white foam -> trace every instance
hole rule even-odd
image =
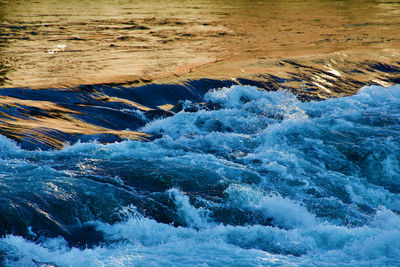
[[[178,208],[178,213],[181,217],[188,225],[190,227],[205,228],[208,224],[208,215],[206,210],[202,208],[196,208],[192,206],[189,202],[189,198],[180,191],[174,188],[169,190],[168,191],[170,196],[175,202]]]
[[[125,141],[106,145],[95,143],[77,143],[58,152],[23,151],[14,143],[0,136],[0,151],[17,151],[15,158],[2,158],[4,166],[30,164],[19,159],[18,153],[36,157],[46,162],[61,157],[130,162],[134,169],[136,161],[143,160],[153,163],[159,169],[178,174],[189,181],[228,185],[219,201],[196,198],[196,207],[192,205],[188,195],[174,186],[165,193],[173,203],[180,221],[186,227],[175,227],[126,211],[126,220],[112,225],[95,221],[96,228],[105,234],[107,243],[91,249],[68,248],[62,239],[49,239],[37,245],[14,235],[0,239],[0,249],[16,256],[17,262],[9,260],[8,265],[33,265],[32,260],[67,266],[110,266],[133,265],[137,266],[196,265],[326,265],[400,265],[400,219],[399,214],[400,197],[396,190],[400,176],[398,140],[399,127],[397,110],[400,99],[400,85],[387,88],[375,86],[362,89],[357,95],[318,102],[301,103],[288,92],[265,92],[249,86],[235,86],[210,92],[206,96],[207,101],[220,105],[221,109],[212,111],[180,112],[172,117],[148,123],[142,130],[162,133],[163,137],[152,142]],[[254,220],[242,225],[221,224],[212,217],[214,207],[243,211],[255,216],[261,215],[264,220]],[[62,176],[64,171],[58,173],[48,166],[36,169],[48,175]],[[388,116],[387,126],[378,124],[383,116]]]
[[[377,215],[371,225],[357,228],[350,228],[322,223],[313,224],[313,227],[285,230],[274,227],[257,225],[251,226],[227,226],[210,224],[207,228],[196,230],[192,228],[175,227],[143,218],[131,218],[125,222],[112,225],[98,223],[98,228],[106,233],[108,239],[113,242],[106,247],[98,247],[91,249],[79,250],[75,248],[68,249],[62,239],[50,239],[38,246],[19,237],[11,236],[1,239],[0,248],[18,255],[19,259],[13,264],[29,263],[31,258],[39,262],[46,262],[63,266],[80,266],[84,264],[90,266],[104,265],[108,266],[127,265],[174,265],[189,266],[195,264],[288,264],[293,263],[327,261],[334,255],[333,263],[344,263],[353,261],[362,262],[368,260],[383,259],[392,264],[397,263],[400,246],[398,225],[399,220],[398,216],[382,209]],[[278,255],[290,252],[302,256],[298,257]],[[14,262],[8,262],[11,267]]]

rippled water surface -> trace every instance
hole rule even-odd
[[[400,3],[396,1],[160,1],[0,1],[0,265],[11,266],[354,266],[400,266]]]
[[[181,81],[189,78],[234,78],[274,72],[280,75],[295,71],[289,66],[281,66],[281,59],[306,56],[306,65],[316,57],[335,61],[324,62],[339,71],[347,68],[340,61],[345,60],[352,64],[384,63],[398,66],[400,39],[400,5],[398,1],[375,0],[361,1],[316,0],[254,1],[117,1],[98,0],[94,1],[66,1],[45,0],[9,1],[1,0],[0,5],[0,46],[1,60],[0,87],[33,87],[37,88],[66,87],[87,84],[133,82],[141,83],[168,78],[173,81]],[[326,53],[342,53],[334,57]]]

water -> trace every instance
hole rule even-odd
[[[106,144],[94,142],[79,142],[59,150],[25,150],[8,138],[1,136],[1,233],[9,233],[0,240],[0,257],[6,266],[108,266],[131,265],[139,266],[198,265],[221,266],[319,265],[328,266],[380,265],[395,266],[400,265],[400,116],[400,86],[371,86],[361,89],[356,95],[320,101],[300,102],[289,90],[267,91],[250,86],[234,85],[205,92],[203,105],[188,100],[182,103],[183,109],[171,117],[155,119],[142,126],[138,131],[159,137],[151,142],[128,140]]]
[[[92,84],[111,83],[145,84],[152,81],[173,83],[202,78],[228,79],[241,77],[262,80],[261,74],[273,74],[281,78],[287,78],[301,70],[300,75],[307,72],[339,70],[342,79],[349,79],[354,82],[366,82],[372,80],[384,81],[388,78],[380,75],[379,68],[367,68],[376,64],[395,66],[400,62],[399,0],[366,0],[361,4],[357,1],[331,0],[289,0],[277,1],[177,0],[159,1],[119,0],[117,4],[110,0],[83,1],[79,0],[62,1],[50,0],[0,0],[0,87],[61,88]],[[314,89],[328,85],[312,79]],[[347,73],[356,65],[357,72]],[[298,65],[288,64],[288,59]],[[303,86],[312,87],[304,82]]]
[[[94,1],[16,0],[0,0],[0,266],[400,266],[400,12],[398,0],[343,1],[339,0],[232,1],[218,0],[173,1],[99,0]]]

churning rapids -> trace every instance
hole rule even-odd
[[[122,140],[106,144],[93,140],[79,141],[60,150],[31,150],[4,136],[0,136],[0,231],[0,261],[7,266],[167,266],[171,265],[192,266],[204,264],[214,266],[304,265],[309,266],[400,265],[400,86],[383,87],[377,86],[364,87],[355,95],[319,101],[300,102],[290,91],[264,91],[252,86],[234,85],[204,92],[202,102],[180,101],[173,116],[160,116],[137,127],[138,131],[152,137],[150,141]],[[145,118],[145,110],[124,110],[130,117]]]

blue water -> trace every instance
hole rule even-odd
[[[106,144],[95,142],[79,142],[59,150],[25,150],[8,138],[0,135],[0,227],[4,234],[0,241],[0,260],[7,266],[290,266],[400,266],[400,85],[385,87],[373,86],[363,88],[356,95],[319,101],[301,102],[289,91],[268,92],[249,86],[236,85],[209,91],[204,97],[207,109],[189,101],[182,102],[183,110],[170,117],[150,121],[138,130],[160,137],[150,142],[128,140]]]

